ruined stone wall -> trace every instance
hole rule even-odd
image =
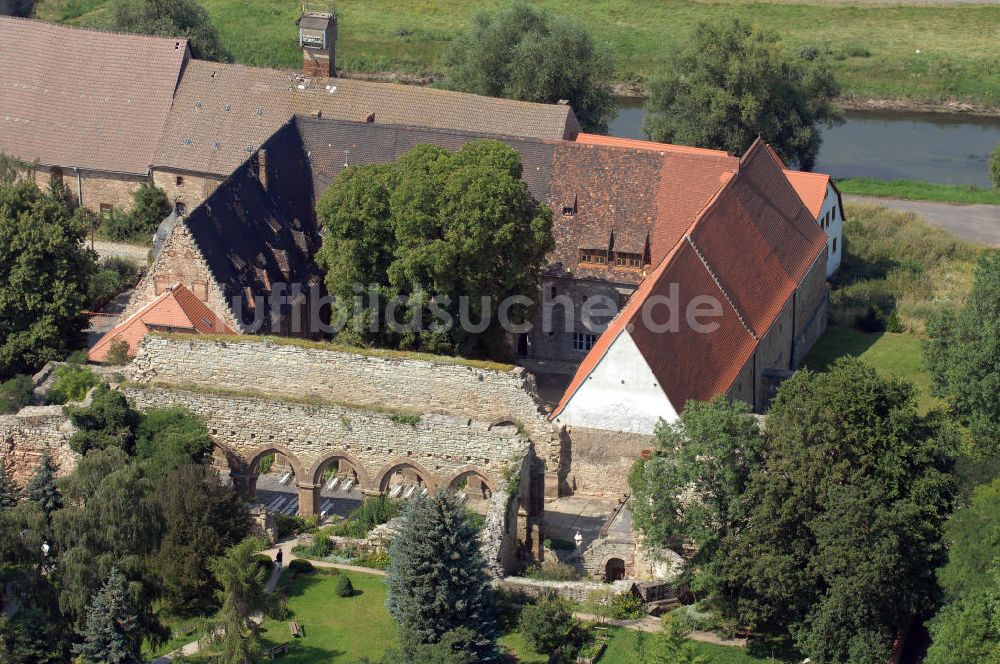
[[[530,443],[512,426],[495,426],[461,417],[425,413],[415,420],[390,413],[332,404],[300,403],[261,396],[198,392],[175,387],[152,387],[127,384],[120,388],[139,409],[177,405],[185,407],[202,418],[216,443],[249,466],[267,451],[278,451],[287,457],[300,485],[318,483],[323,469],[328,462],[341,459],[358,470],[360,489],[379,491],[393,469],[403,465],[415,468],[430,487],[446,486],[463,473],[474,469],[483,475],[491,487],[497,488],[509,466],[519,467]]]
[[[628,483],[628,474],[643,450],[650,449],[656,445],[653,435],[607,431],[576,426],[566,427],[570,444],[567,448],[565,476],[571,492],[592,495],[621,495],[629,492]]]
[[[417,413],[447,415],[484,426],[507,423],[521,430],[535,445],[535,453],[546,460],[548,473],[558,468],[559,450],[558,434],[541,411],[535,395],[534,376],[520,368],[504,369],[481,363],[467,363],[449,358],[385,352],[347,352],[322,344],[304,344],[279,339],[256,337],[231,341],[192,336],[147,335],[130,370],[133,379],[142,383],[192,384],[208,387],[319,399],[373,409],[389,408]]]
[[[64,414],[62,406],[26,407],[16,414],[0,416],[0,460],[21,487],[25,485],[44,453],[48,451],[58,467],[58,476],[64,476],[73,472],[79,459],[78,455],[69,448],[68,441],[75,429]]]

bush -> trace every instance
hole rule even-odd
[[[523,607],[519,621],[519,630],[530,646],[538,652],[549,655],[551,659],[564,646],[572,642],[572,633],[577,624],[572,614],[572,605],[568,600],[554,595],[540,597],[535,603]]]
[[[126,364],[131,360],[130,347],[127,341],[116,338],[109,343],[107,352],[105,356],[104,364],[111,366],[122,366]]]
[[[334,526],[334,534],[344,537],[349,537],[361,539],[365,538],[374,527],[386,523],[400,513],[400,504],[382,493],[378,495],[367,497],[361,505],[351,513],[350,517]]]
[[[109,257],[100,261],[96,271],[91,276],[88,283],[88,306],[93,310],[99,310],[114,299],[118,294],[135,285],[139,275],[139,268],[129,261],[121,258]]]
[[[390,558],[388,552],[384,550],[377,550],[352,559],[351,564],[368,568],[384,570],[388,568],[390,562]]]
[[[89,368],[75,365],[62,365],[55,370],[55,380],[46,393],[46,402],[59,405],[72,401],[82,401],[90,390],[101,382],[99,377]]]
[[[524,576],[530,578],[538,580],[559,581],[572,581],[579,580],[581,576],[575,567],[566,563],[556,562],[545,562],[547,563],[537,564],[530,567],[525,571]]]
[[[133,242],[150,239],[153,233],[146,234],[146,230],[141,221],[117,208],[113,208],[103,216],[100,226],[100,234],[110,240],[124,242]]]
[[[275,460],[275,454],[273,451],[262,456],[258,463],[258,474],[267,474],[271,469]]]
[[[33,395],[33,382],[31,377],[22,374],[0,384],[0,414],[14,413],[18,411],[22,408],[31,404]]]
[[[270,557],[265,554],[258,554],[254,556],[254,563],[259,567],[265,571],[269,573],[273,570],[274,566],[274,561]]]
[[[864,332],[872,333],[885,331],[886,327],[885,322],[874,307],[869,307],[864,315],[857,316],[855,320],[855,324],[857,328]]]
[[[354,588],[349,578],[345,575],[339,575],[336,580],[334,590],[338,597],[350,597],[354,595]]]
[[[640,597],[631,592],[625,592],[614,596],[610,602],[610,609],[609,614],[611,618],[624,620],[640,618],[643,614],[643,603]]]
[[[289,572],[295,575],[306,574],[313,572],[315,569],[311,562],[307,560],[297,558],[290,561],[287,567]]]
[[[309,545],[301,545],[294,548],[293,552],[304,557],[311,558],[324,558],[330,555],[335,549],[335,545],[328,535],[317,534]]]

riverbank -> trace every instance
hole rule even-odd
[[[1000,108],[1000,67],[995,67],[995,26],[1000,25],[1000,5],[879,5],[823,3],[662,0],[596,0],[588,4],[567,0],[538,0],[534,4],[581,21],[618,54],[616,80],[640,86],[661,68],[666,49],[685,37],[700,20],[719,20],[722,15],[734,16],[777,30],[791,53],[814,49],[827,57],[848,98],[872,100],[903,99],[919,104],[941,105],[952,99],[975,107]],[[451,40],[467,27],[476,10],[497,6],[497,0],[440,0],[430,3],[407,0],[338,0],[337,6],[340,28],[337,62],[346,72],[400,72],[421,77],[441,72],[441,57]],[[235,61],[248,65],[300,69],[302,55],[296,40],[297,3],[274,0],[201,0],[219,32],[222,44]],[[40,0],[36,10],[38,18],[80,25],[99,25],[108,12],[109,0]]]
[[[837,181],[838,189],[844,194],[860,196],[920,201],[929,201],[962,205],[987,205],[1000,206],[1000,190],[983,188],[970,185],[951,185],[909,180],[896,180],[886,181],[869,178],[847,178]]]

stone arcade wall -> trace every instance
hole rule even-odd
[[[517,366],[508,370],[482,363],[390,352],[358,353],[274,338],[252,337],[237,341],[175,335],[147,335],[129,372],[135,381],[150,384],[195,385],[216,389],[247,391],[273,395],[323,399],[328,402],[345,404],[362,412],[389,409],[419,414],[430,423],[432,414],[467,421],[466,431],[493,431],[507,424],[523,433],[546,464],[546,495],[555,494],[562,447],[557,429],[548,422],[538,403],[533,375]],[[431,434],[420,443],[434,448],[441,439]]]

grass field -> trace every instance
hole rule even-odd
[[[921,339],[915,335],[895,333],[867,333],[848,327],[830,326],[814,347],[804,363],[807,368],[823,371],[836,359],[843,356],[858,357],[867,362],[884,375],[902,378],[915,384],[919,393],[918,400],[921,410],[925,412],[933,407],[943,405],[942,401],[930,395],[930,375],[924,367],[922,359]]]
[[[595,0],[584,4],[573,0],[536,0],[532,3],[580,19],[618,55],[617,76],[620,81],[643,81],[656,71],[666,50],[701,20],[717,20],[724,15],[738,16],[777,30],[793,53],[810,46],[828,53],[846,95],[864,98],[899,98],[932,102],[955,99],[996,107],[1000,106],[1000,52],[996,47],[1000,18],[999,6],[967,5],[933,6],[882,5],[836,2],[766,2],[670,0]],[[476,9],[492,9],[502,4],[501,0],[418,0],[337,0],[340,28],[337,58],[339,67],[351,72],[383,72],[438,73],[441,54],[453,37],[465,28]],[[298,68],[301,64],[295,25],[299,3],[294,0],[202,0],[221,34],[223,45],[236,61],[252,65]],[[79,24],[98,24],[109,0],[40,0],[36,13],[40,18]]]
[[[985,204],[1000,205],[1000,189],[990,189],[969,185],[950,185],[909,180],[898,180],[886,181],[867,178],[849,178],[836,182],[841,193],[869,196],[963,204]]]

